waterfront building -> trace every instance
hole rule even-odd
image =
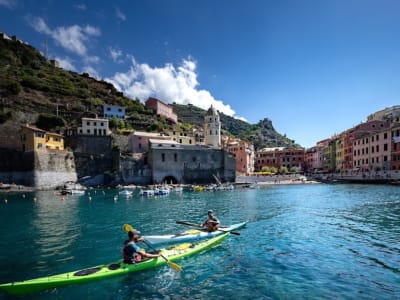
[[[84,135],[103,136],[107,136],[111,135],[111,132],[109,128],[109,120],[104,118],[82,118],[82,120],[81,127],[78,127],[78,135]]]
[[[326,173],[334,172],[335,160],[334,152],[335,154],[334,148],[333,148],[335,144],[330,137],[329,139],[325,139],[322,144],[322,171],[320,172]]]
[[[342,133],[337,136],[335,140],[336,145],[335,146],[335,168],[336,172],[343,172],[345,169],[345,133]]]
[[[104,104],[103,107],[103,114],[104,118],[110,118],[125,119],[126,116],[125,111],[125,107],[113,105]]]
[[[209,183],[214,181],[214,176],[221,179],[224,182],[234,182],[236,177],[236,162],[233,156],[229,153],[220,148],[207,147],[203,145],[186,145],[180,144],[175,141],[170,141],[155,139],[149,139],[149,148],[148,162],[151,167],[152,173],[152,179],[153,183],[179,183],[192,184]]]
[[[215,108],[211,105],[206,114],[204,120],[204,141],[205,145],[217,148],[221,148],[221,125],[220,118],[219,114]]]
[[[149,150],[149,140],[151,139],[166,140],[171,140],[170,136],[163,135],[162,133],[146,132],[136,131],[131,134],[130,133],[127,150],[130,152],[135,153],[141,153],[148,152]]]
[[[352,170],[353,168],[353,150],[354,132],[354,128],[350,128],[352,129],[347,130],[343,133],[344,145],[344,171],[347,172]]]
[[[254,160],[255,156],[254,151],[254,146],[251,142],[238,139],[234,139],[229,137],[224,140],[223,145],[224,150],[228,152],[232,153],[236,160],[236,172],[241,175],[248,175],[254,173]]]
[[[391,142],[392,146],[391,147],[391,165],[390,169],[393,170],[400,170],[400,123],[396,122],[391,124],[391,137],[392,141]]]
[[[297,172],[302,172],[304,169],[305,151],[303,148],[297,149],[291,148],[277,147],[272,148],[264,148],[256,152],[255,156],[256,160],[255,165],[255,171],[261,171],[263,167],[274,167],[278,170],[282,167],[286,167],[289,171],[295,167]]]
[[[317,173],[322,171],[322,157],[323,159],[322,150],[322,146],[317,144],[318,145],[307,149],[305,152],[305,159],[304,163],[305,167],[305,171],[313,173]]]
[[[21,126],[20,135],[20,150],[25,151],[55,150],[64,150],[64,140],[63,136],[59,134],[46,131],[29,125]]]
[[[172,123],[177,124],[178,120],[177,116],[173,111],[172,107],[164,103],[158,99],[150,97],[145,103],[145,108],[153,110],[154,113],[159,116],[163,116]]]
[[[353,143],[353,168],[363,172],[368,172],[384,170],[390,170],[390,164],[391,138],[390,121],[388,120],[381,121],[377,120],[373,120],[359,125],[355,127],[355,137]]]
[[[279,170],[280,164],[280,151],[284,149],[284,147],[275,147],[271,148],[263,148],[255,152],[255,171],[261,171],[264,166],[267,167],[274,167]]]

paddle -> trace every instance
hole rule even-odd
[[[183,270],[179,265],[175,263],[168,260],[164,255],[160,253],[160,256],[174,269],[180,272]],[[124,224],[123,227],[123,229],[127,232],[128,232],[134,229],[133,228],[132,226],[128,224]],[[143,241],[144,243],[153,250],[155,251],[159,251],[158,250],[154,248],[151,244],[144,240]]]
[[[199,228],[203,228],[197,224],[191,223],[184,221],[176,221],[177,224],[179,224],[191,226]],[[238,232],[226,230],[220,228],[218,229],[217,230],[217,231],[228,232],[235,235],[240,235],[240,233]]]

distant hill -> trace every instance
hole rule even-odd
[[[284,135],[282,135],[275,130],[272,124],[272,121],[266,118],[253,125],[238,119],[226,115],[220,112],[220,118],[222,125],[222,130],[224,134],[233,136],[253,142],[256,150],[266,147],[294,147],[296,148],[301,147],[292,140],[291,140]],[[195,125],[202,126],[206,112],[207,111],[192,105],[182,105],[174,103],[172,104],[174,112],[178,115],[178,121],[188,123]]]
[[[111,121],[111,126],[118,128],[129,128],[141,130],[161,131],[170,126],[166,119],[154,116],[152,111],[147,110],[139,99],[131,99],[125,96],[110,83],[92,78],[86,73],[80,74],[57,67],[55,62],[47,60],[41,53],[31,46],[19,41],[0,38],[0,146],[10,140],[10,136],[16,137],[21,124],[30,123],[46,130],[62,131],[63,126],[79,125],[82,116],[103,116],[103,104],[124,106],[126,109],[127,121]],[[220,113],[223,131],[226,134],[252,141],[257,149],[264,147],[281,146],[291,147],[298,146],[291,140],[275,131],[270,120],[265,119],[253,125]],[[173,104],[173,109],[177,114],[180,122],[193,124],[202,127],[206,111],[192,105],[185,105]]]

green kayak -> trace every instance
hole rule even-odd
[[[134,264],[126,264],[121,260],[107,264],[97,266],[76,271],[45,277],[22,281],[0,284],[0,289],[12,294],[25,294],[42,290],[59,287],[67,285],[86,282],[125,274],[164,265],[168,262],[162,256],[150,259]],[[210,239],[194,243],[187,243],[176,245],[161,249],[161,254],[170,261],[173,261],[199,252],[210,248],[222,242],[230,233],[226,233]]]

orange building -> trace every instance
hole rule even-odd
[[[48,132],[44,130],[32,126],[26,125],[21,127],[20,134],[20,150],[25,151],[37,151],[50,149],[48,150],[64,150],[64,139],[62,135],[55,133]]]
[[[232,139],[228,138],[225,142],[223,147],[225,151],[232,153],[235,158],[236,162],[236,172],[248,175],[254,172],[254,147],[252,143],[238,139]]]

